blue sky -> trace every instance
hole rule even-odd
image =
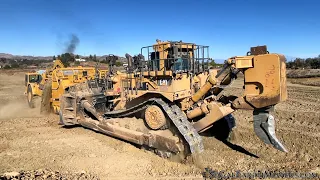
[[[295,57],[309,57],[320,55],[320,0],[269,0],[265,1],[251,0],[163,0],[159,1],[141,0],[36,0],[0,0],[0,17],[1,21],[0,34],[0,52],[22,55],[51,55],[63,53],[65,43],[72,32],[79,37],[80,41],[75,53],[84,55],[93,54],[102,55],[111,53],[123,56],[126,53],[135,54],[139,53],[142,46],[154,44],[156,39],[167,40],[181,40],[210,46],[210,57],[222,59],[237,55],[244,55],[251,46],[262,45],[267,45],[270,52],[275,52]]]

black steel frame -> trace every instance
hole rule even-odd
[[[178,46],[181,51],[182,47],[182,46],[186,46],[187,49],[192,49],[191,51],[192,57],[187,56],[188,61],[187,69],[184,69],[183,72],[198,73],[202,72],[208,69],[209,65],[209,64],[212,60],[209,56],[209,46],[200,45],[196,45],[192,43],[174,42],[172,41],[168,43],[170,43],[174,46]],[[160,68],[151,65],[156,65],[154,64],[161,61],[159,60],[164,60],[165,64],[168,65],[165,63],[170,63],[171,61],[175,62],[176,58],[167,58],[161,59],[157,56],[153,59],[151,59],[151,53],[156,51],[153,50],[154,45],[151,46],[146,46],[141,48],[141,53],[144,57],[148,57],[144,60],[147,65],[147,71],[167,71],[166,66],[162,69],[158,69]],[[164,57],[164,46],[166,46],[166,44],[157,44],[159,45],[155,45],[161,47],[162,45],[162,51]],[[190,64],[188,63],[191,62]]]

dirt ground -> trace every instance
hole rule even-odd
[[[320,173],[320,87],[299,85],[288,83],[288,100],[277,105],[274,113],[276,120],[276,134],[290,152],[284,153],[276,150],[271,147],[262,143],[254,133],[253,128],[251,112],[247,111],[238,111],[233,114],[237,120],[237,139],[231,143],[224,143],[212,137],[203,137],[205,150],[202,156],[202,164],[183,164],[163,159],[152,153],[138,148],[131,144],[79,127],[68,129],[63,128],[58,125],[58,115],[40,116],[38,108],[29,109],[24,94],[24,73],[4,73],[0,71],[0,175],[6,172],[35,171],[51,171],[56,173],[73,174],[89,174],[86,178],[98,177],[102,179],[152,179],[157,178],[172,179],[202,179],[203,168],[208,167],[214,170],[229,172],[241,171],[246,172],[275,170],[280,171],[292,171]],[[236,95],[240,94],[242,89],[241,78],[229,87],[229,91]]]

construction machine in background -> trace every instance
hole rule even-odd
[[[155,45],[142,48],[140,54],[133,57],[126,53],[128,64],[126,72],[113,71],[114,60],[109,62],[110,68],[106,78],[93,81],[87,81],[70,86],[65,91],[60,99],[60,123],[65,126],[80,125],[102,133],[128,141],[153,151],[160,156],[166,158],[176,156],[184,158],[189,155],[201,153],[204,149],[201,133],[211,130],[212,125],[219,120],[228,121],[232,130],[235,120],[232,113],[238,109],[245,109],[253,111],[254,132],[264,142],[271,145],[281,151],[288,152],[275,135],[275,119],[270,113],[275,105],[287,99],[285,57],[280,54],[267,52],[266,46],[253,47],[246,56],[237,56],[229,58],[219,72],[214,69],[210,69],[209,47],[180,41],[169,41],[163,42],[158,39]],[[241,97],[223,95],[223,91],[237,76],[240,71],[244,74],[244,93]],[[127,117],[139,117],[137,118],[125,118]]]
[[[30,108],[34,108],[35,106],[35,102],[34,104],[35,99],[42,96],[42,92],[46,83],[49,79],[49,82],[51,79],[53,70],[60,68],[66,68],[60,60],[55,60],[52,67],[48,67],[44,70],[39,70],[35,72],[30,72],[25,74],[25,86],[26,88],[24,94],[27,95],[27,101]]]
[[[27,101],[30,108],[34,108],[35,106],[35,102],[34,104],[35,98],[42,96],[42,90],[39,86],[42,78],[42,72],[41,74],[38,70],[37,72],[30,72],[25,74],[25,86],[26,88],[24,93],[27,97]]]
[[[65,92],[68,87],[76,84],[82,82],[95,79],[100,79],[105,77],[108,70],[106,69],[97,69],[97,67],[80,67],[82,66],[74,67],[65,67],[60,60],[55,60],[53,66],[54,67],[49,67],[45,70],[41,70],[34,73],[26,73],[25,77],[26,79],[25,83],[26,87],[25,93],[27,96],[27,100],[30,108],[34,108],[35,106],[34,102],[36,97],[41,97],[40,112],[44,113],[48,113],[53,112],[59,114],[60,107],[60,103],[59,99],[61,95]]]

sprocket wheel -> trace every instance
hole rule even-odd
[[[145,120],[147,124],[150,128],[154,130],[158,130],[159,129],[165,125],[166,125],[166,117],[160,107],[159,107],[155,105],[150,105],[145,111]]]

